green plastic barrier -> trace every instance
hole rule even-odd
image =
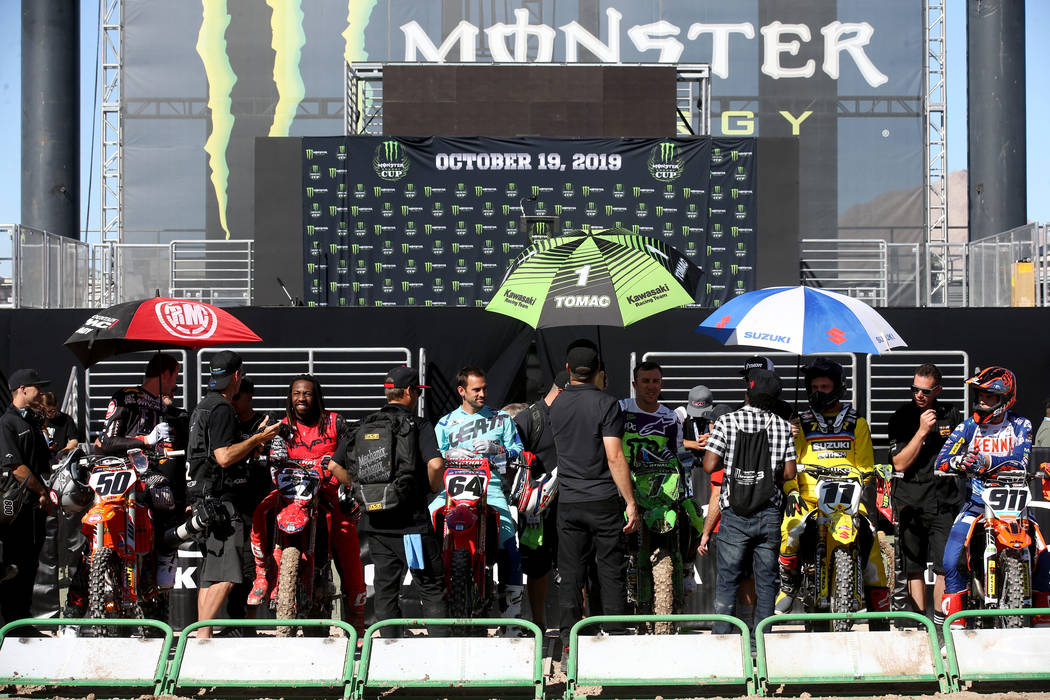
[[[159,630],[163,635],[163,640],[147,639],[145,643],[160,642],[157,664],[151,677],[127,679],[96,677],[61,678],[31,677],[15,674],[0,675],[0,684],[53,686],[87,688],[133,688],[159,695],[162,690],[167,662],[172,645],[173,629],[165,623],[148,619],[113,619],[55,618],[49,619],[31,618],[13,621],[0,628],[0,658],[4,657],[4,642],[18,638],[11,631],[21,627],[51,627],[80,626],[129,628],[136,631],[140,628],[147,627]],[[50,637],[44,644],[57,647],[83,644],[90,649],[91,658],[97,659],[106,652],[106,643],[115,642],[123,646],[132,640],[126,637],[119,638],[107,637],[78,637],[74,638]],[[33,643],[43,640],[33,639]]]
[[[259,619],[241,619],[237,620],[209,620],[195,622],[183,629],[165,681],[165,693],[175,695],[178,687],[203,687],[242,688],[264,687],[271,688],[323,688],[337,691],[345,698],[350,697],[353,689],[354,656],[357,645],[357,634],[353,627],[343,621],[330,619],[291,619],[287,620]],[[347,643],[341,672],[335,681],[328,678],[317,680],[307,680],[299,678],[253,679],[231,678],[226,679],[209,677],[205,678],[182,677],[182,670],[191,633],[202,627],[240,627],[273,628],[286,627],[320,627],[326,630],[334,625],[345,632]],[[306,640],[293,637],[285,638],[265,637],[258,640],[268,643],[282,643],[292,647]],[[236,638],[237,644],[243,648],[244,659],[251,659],[253,638]],[[288,664],[295,664],[301,658],[293,654],[288,657]],[[309,638],[309,641],[319,641],[323,638]],[[215,639],[221,642],[222,638]]]
[[[951,688],[937,644],[936,628],[929,619],[914,612],[894,612],[820,613],[798,613],[777,615],[765,618],[756,627],[757,671],[758,692],[764,695],[769,694],[769,686],[783,683],[830,684],[865,682],[870,683],[936,683],[941,692],[950,692]],[[934,671],[930,673],[883,673],[839,675],[819,674],[808,676],[778,676],[769,672],[766,645],[767,630],[774,625],[811,621],[827,622],[836,619],[844,619],[852,621],[906,619],[926,629],[931,660]],[[812,639],[811,635],[836,633],[803,632],[798,634],[800,644]],[[846,635],[869,634],[886,634],[882,632],[868,632],[854,630],[842,633]]]
[[[750,633],[746,624],[741,620],[731,616],[716,614],[679,614],[675,615],[614,615],[589,617],[576,623],[571,630],[567,666],[565,700],[573,700],[579,686],[600,685],[607,694],[610,687],[619,686],[632,687],[726,685],[741,685],[749,695],[754,694],[755,684],[754,669],[750,652]],[[579,670],[580,630],[590,626],[611,623],[638,625],[645,623],[663,621],[682,623],[722,621],[728,623],[740,629],[740,653],[743,672],[739,675],[701,677],[697,676],[663,677],[656,678],[652,677],[592,678],[581,676]],[[699,640],[710,635],[702,634],[680,635],[626,635],[622,638],[630,640],[640,648],[651,640],[675,639],[683,641]],[[636,697],[636,693],[631,693],[631,697]]]
[[[526,678],[481,678],[473,680],[452,681],[427,677],[416,679],[398,679],[395,686],[402,688],[497,688],[504,690],[517,687],[524,695],[530,691],[536,700],[543,698],[544,684],[542,665],[542,650],[543,631],[532,622],[520,619],[490,618],[466,619],[436,618],[424,619],[401,618],[379,621],[366,630],[355,686],[354,698],[364,698],[367,690],[393,687],[394,683],[390,679],[374,678],[371,669],[377,643],[373,636],[384,627],[423,627],[438,626],[455,628],[513,626],[527,630],[533,635],[532,673]],[[448,642],[448,638],[415,637],[396,640],[421,645],[427,644],[433,646]],[[481,644],[498,641],[504,642],[519,641],[506,638],[487,638],[479,637],[471,639]]]
[[[949,674],[954,690],[963,690],[963,683],[975,681],[1013,681],[1050,680],[1050,665],[1043,657],[1050,654],[1050,628],[996,629],[958,631],[964,634],[992,638],[1004,645],[1017,648],[1002,649],[990,644],[981,649],[983,660],[1003,658],[1005,667],[1014,669],[1000,672],[994,671],[967,671],[959,662],[957,645],[950,627],[952,622],[961,618],[985,617],[1050,615],[1050,608],[1027,608],[1023,609],[1000,609],[966,610],[950,615],[943,624],[944,645]],[[1034,658],[1022,659],[1020,648],[1042,653]],[[1027,668],[1022,671],[1016,669],[1023,663]]]

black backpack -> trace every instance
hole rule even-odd
[[[411,419],[401,411],[380,410],[365,417],[356,428],[350,458],[356,484],[355,497],[368,512],[379,512],[392,510],[407,500],[415,487],[414,473],[419,447],[418,431]]]
[[[737,430],[733,455],[732,466],[727,476],[728,484],[728,504],[735,514],[746,517],[772,504],[777,489],[770,454],[770,445],[767,430],[772,421],[772,417],[766,427],[755,432]]]

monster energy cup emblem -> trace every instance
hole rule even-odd
[[[377,175],[382,179],[390,181],[396,181],[402,179],[407,173],[409,169],[409,160],[405,150],[398,140],[389,139],[380,142],[375,151],[373,162],[373,167]]]
[[[672,182],[676,180],[682,175],[684,168],[684,159],[681,154],[681,146],[673,141],[662,141],[651,148],[647,164],[650,174],[654,179],[664,182]]]

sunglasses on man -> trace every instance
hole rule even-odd
[[[935,386],[931,388],[924,388],[912,385],[911,388],[911,392],[914,394],[921,394],[924,396],[929,396],[933,394],[935,390],[940,387]]]

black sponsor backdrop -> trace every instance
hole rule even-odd
[[[680,250],[707,272],[697,302],[712,307],[754,287],[756,199],[754,189],[756,163],[754,139],[668,138],[609,139],[393,138],[359,136],[303,139],[304,300],[314,306],[481,306],[489,300],[510,262],[528,243],[518,228],[522,199],[528,214],[559,216],[562,230],[620,226],[661,239]]]

